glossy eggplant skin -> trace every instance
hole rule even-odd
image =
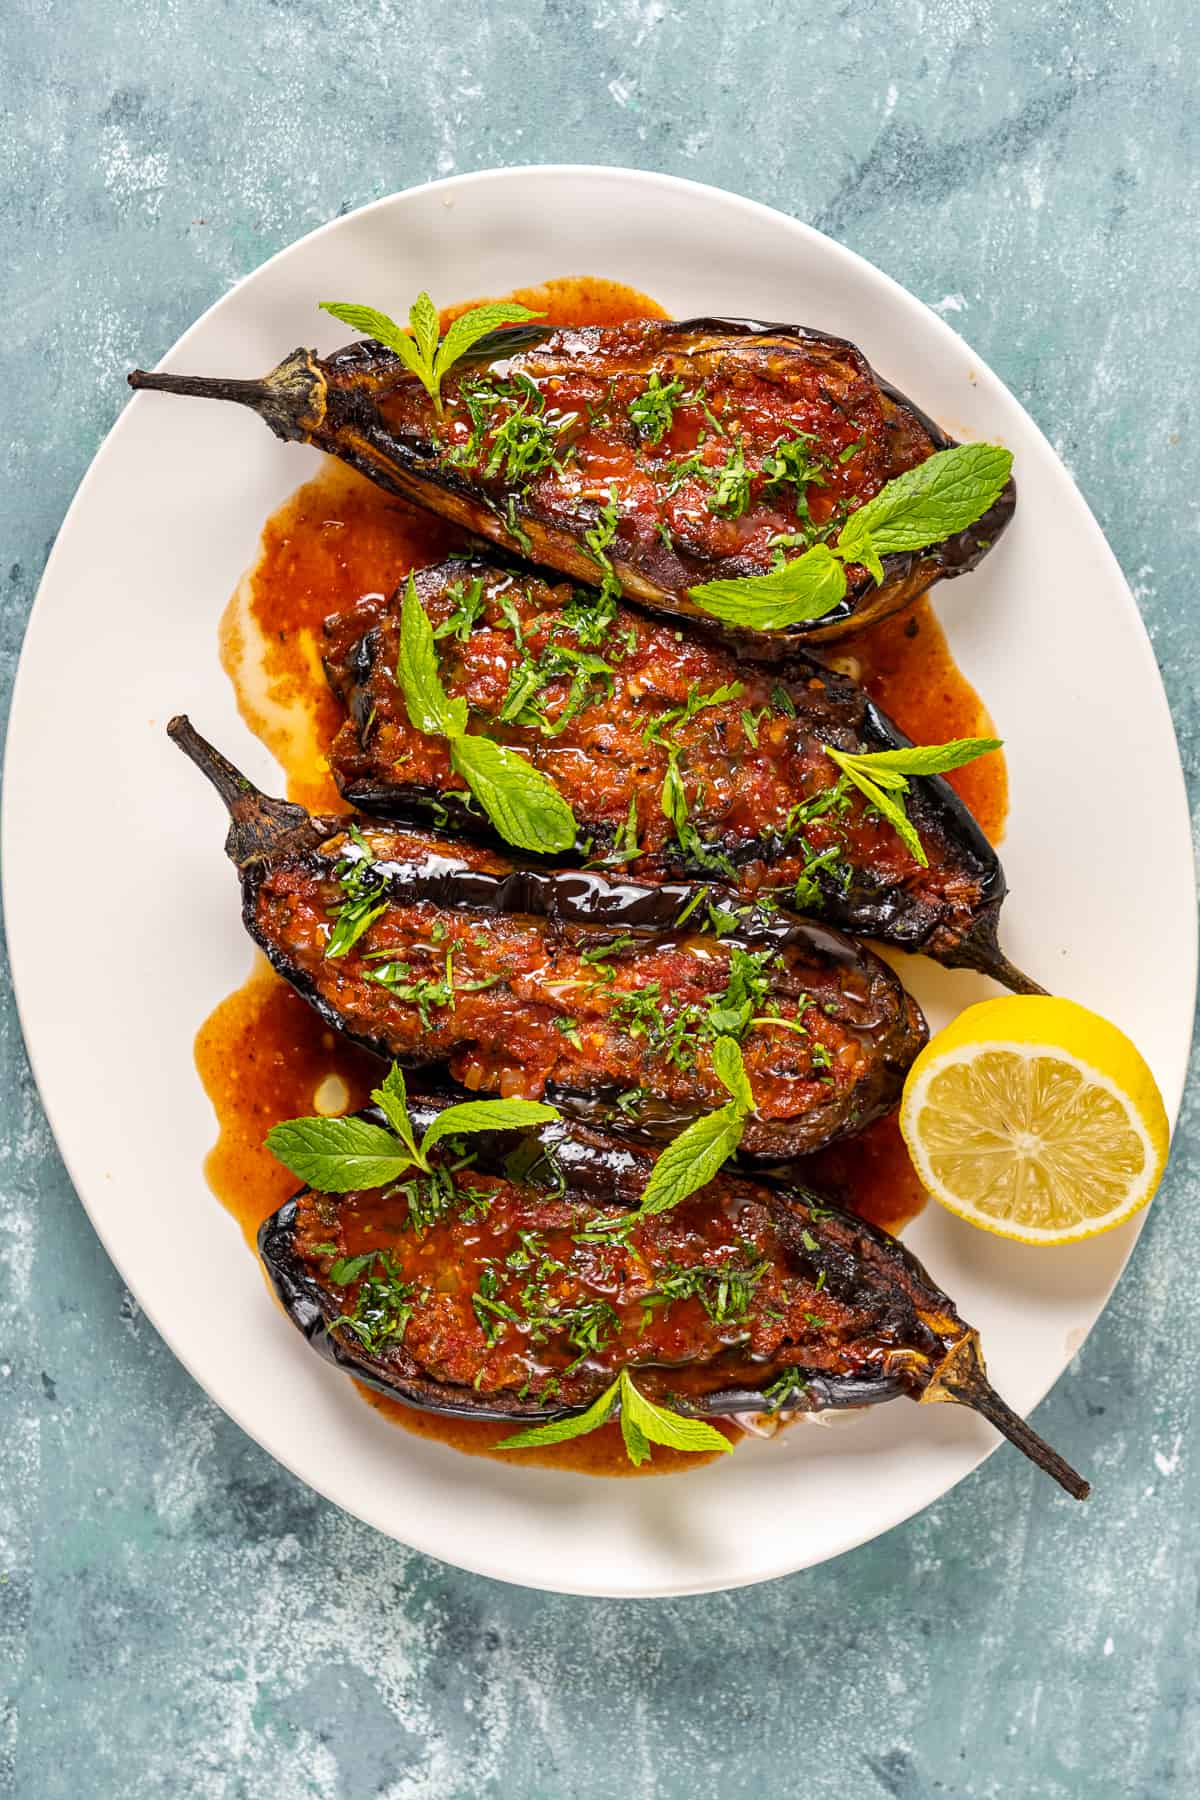
[[[561,1119],[535,1129],[445,1142],[455,1164],[449,1187],[431,1179],[371,1193],[331,1196],[304,1189],[262,1224],[258,1251],[283,1310],[319,1356],[357,1381],[413,1408],[471,1419],[530,1423],[571,1414],[594,1402],[627,1367],[644,1397],[688,1416],[769,1420],[785,1415],[871,1405],[897,1398],[961,1404],[982,1414],[1076,1499],[1087,1498],[1089,1484],[1006,1405],[989,1383],[977,1336],[921,1265],[896,1239],[791,1180],[748,1179],[727,1169],[675,1210],[611,1231],[638,1203],[653,1166],[652,1155]],[[409,1099],[417,1135],[449,1102],[444,1094]]]
[[[776,1159],[802,1154],[861,1129],[891,1108],[927,1032],[919,1009],[889,967],[862,946],[826,925],[742,908],[718,930],[680,919],[704,894],[690,885],[620,883],[592,871],[546,869],[515,863],[484,848],[362,819],[312,819],[302,808],[263,797],[182,719],[168,730],[220,791],[234,819],[225,849],[240,870],[245,925],[272,963],[333,1028],[378,1054],[414,1066],[442,1064],[469,1089],[545,1097],[573,1116],[590,1119],[616,1113],[628,1129],[659,1140],[728,1099],[711,1063],[716,1034],[738,1032],[755,1101],[742,1141],[748,1155]],[[340,909],[366,887],[371,918],[352,944],[331,956]]]
[[[647,1395],[685,1413],[711,1416],[787,1410],[810,1411],[872,1404],[905,1394],[920,1400],[948,1360],[975,1336],[915,1258],[895,1238],[804,1189],[725,1173],[681,1208],[636,1227],[628,1250],[575,1240],[634,1207],[654,1164],[650,1155],[574,1122],[561,1121],[521,1133],[488,1134],[471,1140],[472,1164],[463,1175],[470,1226],[413,1224],[397,1195],[323,1196],[306,1188],[263,1224],[258,1252],[287,1315],[321,1356],[357,1379],[408,1405],[480,1419],[531,1419],[588,1405],[628,1363]],[[552,1332],[530,1343],[526,1323],[495,1326],[500,1344],[486,1343],[487,1319],[438,1289],[443,1256],[457,1278],[477,1278],[477,1264],[504,1271],[507,1257],[527,1247],[563,1261],[554,1269],[555,1294],[608,1312],[609,1323],[574,1370],[575,1347]],[[402,1274],[419,1269],[438,1317],[409,1327],[402,1344],[370,1345],[342,1324],[354,1289],[330,1281],[330,1268],[364,1247],[386,1248]],[[770,1264],[746,1304],[712,1320],[693,1295],[672,1303],[650,1298],[662,1270],[705,1265],[714,1270]],[[409,1103],[419,1131],[449,1101],[431,1093]],[[519,1294],[528,1270],[521,1265],[498,1291],[526,1315],[533,1309]],[[469,1198],[483,1191],[490,1201],[481,1218]],[[386,1123],[373,1107],[362,1116]]]
[[[856,789],[843,781],[837,806],[822,812],[839,776],[824,747],[870,752],[910,742],[855,682],[795,647],[782,662],[759,666],[706,635],[680,632],[625,605],[600,615],[580,591],[486,561],[454,559],[418,572],[414,588],[435,630],[441,678],[449,693],[469,700],[474,730],[521,748],[567,798],[581,827],[576,859],[616,868],[639,882],[705,879],[740,896],[821,917],[841,929],[1032,988],[997,949],[997,922],[1006,884],[998,857],[962,800],[942,778],[914,779],[907,806],[930,860],[925,870]],[[488,821],[467,805],[444,742],[414,729],[397,681],[399,593],[384,611],[371,605],[326,621],[326,673],[348,714],[330,750],[330,766],[348,803],[381,816],[414,823],[436,817],[473,836],[488,838]],[[674,764],[689,792],[694,839],[683,842],[661,805],[664,780]],[[681,717],[698,696],[729,695]]]
[[[614,328],[506,328],[484,340],[442,383],[443,418],[396,356],[370,340],[353,344],[324,359],[299,349],[260,383],[133,373],[132,386],[235,400],[258,411],[277,434],[338,456],[384,487],[519,555],[593,586],[611,576],[628,598],[673,615],[705,620],[688,590],[709,580],[766,573],[774,564],[777,540],[790,538],[793,552],[853,511],[890,479],[954,442],[917,407],[876,375],[860,350],[844,340],[800,326],[718,317],[677,321],[633,320]],[[1006,528],[1016,503],[1011,481],[989,512],[970,528],[919,552],[886,556],[882,584],[853,566],[844,598],[826,616],[755,638],[765,654],[789,638],[831,642],[912,602],[935,581],[971,570]],[[656,440],[632,414],[652,380],[681,387],[670,422]],[[557,459],[525,442],[508,456],[512,430],[531,433],[530,411],[553,420]],[[810,449],[791,475],[772,474],[780,444]],[[615,530],[604,523],[608,506],[615,506]]]

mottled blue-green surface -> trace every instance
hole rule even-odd
[[[1096,1476],[1096,1497],[1081,1511],[1005,1452],[918,1520],[831,1566],[759,1589],[680,1603],[617,1604],[542,1597],[457,1573],[378,1538],[298,1485],[213,1408],[145,1323],[95,1239],[49,1140],[10,1003],[0,1016],[0,1641],[4,1668],[0,1792],[22,1798],[138,1796],[615,1800],[1138,1797],[1200,1793],[1196,1381],[1200,1342],[1196,1105],[1185,1108],[1168,1181],[1113,1305],[1038,1418],[1047,1435]],[[195,316],[265,257],[331,216],[427,177],[506,163],[597,160],[673,171],[738,190],[812,222],[863,252],[963,330],[1061,449],[1114,545],[1152,630],[1192,784],[1198,776],[1195,399],[1200,368],[1196,25],[1184,0],[1046,5],[1014,0],[869,0],[820,8],[678,0],[460,0],[452,9],[385,0],[9,0],[0,12],[0,263],[7,274],[0,347],[1,656],[6,693],[39,574],[74,489],[125,398],[124,370],[154,361]],[[1136,855],[1138,820],[1115,820],[1111,854]]]

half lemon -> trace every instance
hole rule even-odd
[[[1098,1234],[1128,1219],[1149,1201],[1161,1178],[1169,1146],[1169,1124],[1155,1079],[1134,1044],[1112,1023],[1073,1002],[1055,997],[1010,996],[971,1006],[928,1043],[907,1076],[900,1112],[901,1129],[917,1173],[935,1200],[976,1226],[1029,1244],[1063,1244]]]

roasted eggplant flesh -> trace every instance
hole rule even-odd
[[[447,840],[368,822],[353,836],[338,822],[317,849],[254,871],[251,930],[281,970],[303,985],[345,1032],[374,1049],[410,1065],[444,1063],[455,1080],[473,1092],[552,1098],[565,1105],[618,1104],[630,1122],[669,1130],[728,1098],[712,1068],[711,1046],[724,1029],[740,1037],[757,1109],[744,1140],[750,1153],[808,1149],[863,1126],[895,1102],[905,1071],[923,1040],[919,1017],[890,971],[844,941],[800,929],[762,938],[735,928],[719,936],[688,921],[676,931],[617,930],[572,922],[567,908],[554,905],[554,888],[581,892],[577,879],[543,875],[538,894],[512,889],[520,910],[471,904],[473,888],[491,902],[507,873],[482,851],[465,851]],[[363,900],[382,909],[345,954],[330,956],[340,917]],[[444,905],[420,896],[430,875],[452,886],[452,873],[461,876],[462,903]],[[522,905],[547,894],[548,914],[530,913]],[[603,905],[610,892],[595,877],[590,885]]]
[[[997,857],[966,807],[945,781],[914,780],[908,806],[930,863],[926,869],[834,764],[825,748],[872,752],[909,742],[853,682],[794,649],[784,664],[756,665],[708,637],[685,633],[627,606],[601,606],[593,593],[481,562],[451,561],[420,572],[414,585],[434,628],[442,683],[471,706],[472,729],[521,748],[570,803],[580,826],[579,854],[644,882],[700,877],[728,886],[744,898],[784,906],[954,965],[989,966],[1005,884]],[[397,678],[399,597],[389,609],[363,608],[328,620],[326,668],[349,714],[331,746],[330,763],[344,796],[357,807],[404,820],[446,819],[477,834],[485,824],[450,765],[447,743],[413,728]],[[684,814],[663,802],[669,782],[679,784]]]
[[[242,872],[244,922],[277,969],[339,1030],[378,1053],[411,1066],[442,1063],[462,1086],[479,1093],[546,1098],[584,1117],[603,1110],[634,1128],[663,1136],[728,1099],[712,1065],[712,1046],[722,1034],[739,1039],[756,1105],[742,1141],[748,1155],[796,1155],[864,1127],[892,1106],[926,1032],[921,1014],[892,971],[868,950],[822,923],[777,917],[749,908],[710,918],[689,886],[619,883],[596,872],[524,868],[484,848],[370,820],[312,819],[300,808],[264,799],[181,719],[170,732],[219,787],[234,817],[226,848]]]
[[[577,1126],[559,1123],[536,1132],[451,1144],[434,1171],[380,1192],[331,1196],[307,1190],[265,1224],[260,1251],[287,1309],[318,1346],[355,1373],[401,1398],[486,1416],[529,1416],[585,1406],[628,1365],[648,1395],[685,1411],[718,1412],[860,1404],[905,1393],[918,1398],[950,1351],[970,1335],[949,1301],[894,1239],[807,1194],[725,1174],[684,1205],[641,1221],[625,1235],[610,1230],[634,1207],[652,1166],[649,1158]]]
[[[844,340],[794,326],[715,318],[679,322],[636,319],[614,328],[508,329],[491,335],[441,383],[442,414],[395,354],[368,340],[323,359],[299,350],[260,383],[134,374],[133,385],[226,398],[253,406],[279,435],[311,443],[344,459],[379,483],[520,554],[596,587],[610,579],[643,605],[703,618],[688,590],[709,580],[759,574],[838,531],[848,516],[894,478],[952,442],[925,415],[876,376],[862,353]],[[846,597],[824,617],[792,627],[790,634],[830,640],[907,604],[936,580],[972,568],[1006,525],[1016,502],[1012,483],[977,524],[925,550],[885,557],[882,584],[859,566],[849,568]]]
[[[1008,1408],[988,1382],[976,1335],[919,1263],[896,1239],[804,1188],[724,1172],[674,1210],[629,1222],[654,1165],[652,1156],[573,1122],[559,1121],[531,1130],[444,1141],[431,1155],[432,1170],[374,1192],[332,1196],[305,1189],[263,1224],[259,1252],[284,1309],[319,1354],[366,1384],[417,1408],[479,1419],[543,1420],[588,1406],[627,1368],[645,1397],[688,1416],[758,1416],[868,1405],[898,1397],[960,1403],[980,1412],[1077,1499],[1087,1497],[1088,1484]],[[410,1115],[419,1133],[448,1102],[444,1095],[410,1100]]]

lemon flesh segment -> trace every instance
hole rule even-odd
[[[1049,997],[1010,997],[969,1008],[926,1047],[911,1069],[902,1102],[901,1125],[915,1167],[931,1194],[945,1206],[980,1227],[1030,1243],[1064,1243],[1105,1230],[1134,1214],[1154,1193],[1166,1159],[1170,1127],[1152,1074],[1129,1039],[1112,1024],[1072,1002]]]

